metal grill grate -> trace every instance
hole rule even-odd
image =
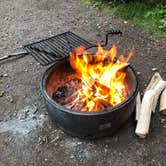
[[[29,53],[42,65],[47,65],[58,62],[67,57],[68,56],[70,51],[74,51],[75,49],[81,45],[85,47],[87,49],[93,47],[94,45],[90,43],[73,33],[69,31],[64,33],[54,36],[50,38],[33,43],[29,44],[24,46],[24,49]]]

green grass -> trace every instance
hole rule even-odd
[[[148,0],[148,3],[139,1],[140,0],[131,0],[127,3],[126,4],[125,0],[109,0],[105,1],[101,0],[84,0],[84,2],[88,5],[92,5],[97,8],[102,10],[106,10],[110,12],[110,14],[112,14],[121,18],[123,18],[129,21],[133,24],[144,28],[150,32],[152,34],[160,38],[166,38],[166,5],[164,5],[154,3],[152,2],[156,0],[152,0],[151,4]]]

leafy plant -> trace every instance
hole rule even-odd
[[[101,1],[98,1],[94,2],[93,6],[99,9],[104,9],[105,8],[105,4]]]
[[[153,10],[149,11],[145,14],[145,18],[150,19],[152,19],[158,27],[160,29],[166,31],[166,9],[165,11],[164,7],[160,7],[162,8],[157,8]]]
[[[126,19],[130,21],[135,25],[141,26],[148,30],[155,35],[164,38],[166,38],[166,9],[165,0],[83,0],[89,2],[96,8],[103,9],[107,9],[108,12],[108,9],[110,13],[115,15]]]

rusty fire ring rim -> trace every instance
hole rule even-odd
[[[48,94],[45,87],[47,79],[51,72],[55,69],[56,65],[59,65],[68,59],[68,57],[66,58],[60,62],[61,63],[51,65],[44,73],[41,79],[40,84],[40,90],[45,100],[54,106],[62,111],[63,111],[70,114],[79,115],[87,116],[94,115],[102,115],[116,111],[123,107],[129,103],[130,103],[133,98],[135,98],[138,93],[139,89],[139,82],[138,77],[133,67],[129,64],[128,68],[129,67],[133,73],[136,85],[135,84],[135,88],[128,98],[126,99],[122,102],[113,107],[107,108],[109,109],[101,110],[100,110],[96,112],[76,112],[66,108],[62,106],[52,99]]]

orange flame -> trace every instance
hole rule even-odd
[[[79,79],[81,79],[82,83],[82,87],[79,91],[77,97],[73,102],[76,103],[82,102],[84,105],[81,110],[82,111],[98,111],[103,109],[103,106],[114,106],[120,103],[125,100],[126,97],[124,93],[125,91],[125,83],[124,83],[126,75],[126,72],[122,69],[128,65],[128,61],[132,56],[133,55],[132,51],[126,59],[122,54],[115,62],[115,57],[117,57],[117,49],[115,45],[114,44],[110,50],[105,50],[100,46],[102,45],[98,44],[98,49],[94,56],[87,52],[83,46],[79,46],[74,53],[70,53],[70,63],[72,67],[76,72]]]

